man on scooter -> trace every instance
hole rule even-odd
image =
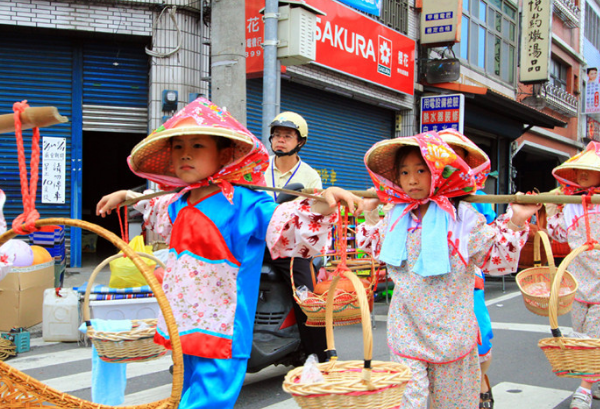
[[[306,144],[308,136],[308,128],[307,123],[302,116],[293,112],[282,112],[276,116],[270,125],[270,142],[274,155],[270,159],[270,163],[265,173],[266,185],[270,187],[283,188],[291,183],[300,183],[306,188],[322,189],[321,178],[316,171],[299,157],[298,152]],[[325,351],[327,347],[325,328],[315,327],[309,327],[305,325],[307,318],[301,308],[295,302],[294,307],[302,344],[308,356],[314,352],[318,356],[321,363],[327,359]],[[296,258],[294,262],[294,280],[296,288],[304,285],[312,292],[313,284],[310,268],[311,260]],[[271,264],[284,277],[290,286],[291,292],[290,267],[290,258],[271,259],[270,252],[266,250],[265,261]],[[274,199],[277,200],[277,193],[273,192]]]

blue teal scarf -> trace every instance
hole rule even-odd
[[[439,207],[435,202],[431,201],[427,211],[422,221],[421,244],[421,249],[413,270],[417,274],[424,277],[442,275],[450,272],[450,265],[448,243],[448,225],[450,215]],[[399,267],[407,258],[407,234],[411,216],[409,212],[401,216],[408,204],[397,204],[392,211],[379,259],[387,264]]]

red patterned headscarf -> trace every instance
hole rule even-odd
[[[486,153],[473,142],[464,135],[452,128],[449,128],[438,132],[439,135],[450,147],[457,146],[463,149],[467,152],[467,156],[465,160],[475,178],[478,190],[483,189],[491,168],[490,160]]]
[[[449,198],[474,193],[477,189],[475,178],[470,168],[442,139],[436,132],[430,132],[408,137],[401,137],[376,143],[365,155],[365,164],[377,190],[378,197],[382,202],[391,203],[409,203],[401,217],[419,205],[433,200],[442,210],[448,212],[454,220],[456,211]],[[420,148],[421,154],[431,173],[432,178],[430,191],[427,198],[420,200],[413,199],[394,182],[397,178],[394,162],[398,150],[406,146],[416,146]]]
[[[180,187],[184,187],[182,192],[212,184],[218,185],[225,196],[231,203],[233,196],[233,183],[251,184],[265,186],[264,172],[268,166],[268,153],[265,147],[254,135],[238,122],[226,111],[204,98],[198,98],[176,114],[134,147],[128,161],[131,170],[137,175],[157,183],[164,190],[170,190]],[[171,149],[170,138],[182,135],[211,135],[230,139],[233,143],[234,149],[233,159],[215,174],[206,179],[190,185],[177,177],[171,162]]]

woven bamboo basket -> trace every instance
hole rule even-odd
[[[112,261],[124,257],[121,253],[107,258],[98,265],[91,274],[86,290],[83,307],[83,318],[87,328],[86,336],[92,340],[101,360],[112,363],[126,363],[150,361],[166,354],[167,350],[161,345],[154,343],[154,336],[156,332],[157,319],[132,320],[132,327],[131,331],[112,332],[95,330],[91,322],[89,300],[94,281],[99,272]],[[161,260],[152,255],[141,252],[136,252],[139,256],[153,260],[166,270],[166,266]]]
[[[292,289],[295,300],[307,316],[306,326],[315,327],[325,327],[326,323],[326,311],[327,299],[329,294],[334,294],[332,306],[333,316],[333,325],[338,326],[351,325],[360,323],[362,318],[358,295],[353,289],[346,289],[336,292],[330,288],[330,289],[322,294],[318,294],[308,291],[305,299],[300,299],[297,293],[293,276],[293,258],[290,264],[290,269]],[[375,263],[372,257],[362,259],[346,260],[346,267],[348,272],[370,270],[369,279],[368,283],[361,282],[364,289],[365,289],[370,308],[372,308],[374,296],[374,292],[377,282],[378,276],[375,270]],[[313,283],[316,287],[316,276],[314,271],[313,262],[310,266]],[[333,265],[339,267],[339,260],[335,260]],[[348,281],[347,277],[341,280]],[[331,257],[336,255],[328,255]],[[320,257],[326,257],[322,255]]]
[[[357,360],[349,361],[338,361],[334,343],[333,329],[334,313],[334,291],[327,297],[326,330],[328,354],[331,358],[329,362],[316,364],[324,378],[324,382],[314,383],[300,383],[303,367],[296,368],[287,373],[283,383],[283,390],[291,394],[300,407],[306,409],[358,409],[365,408],[374,409],[399,407],[407,384],[411,377],[410,369],[403,364],[391,362],[371,361],[373,344],[372,339],[371,323],[365,290],[359,279],[351,271],[345,271],[343,275],[352,282],[359,300],[363,332],[364,352],[364,361]],[[331,289],[335,289],[341,277],[336,275],[332,282]]]
[[[0,361],[3,361],[8,358],[17,355],[16,350],[16,345],[11,341],[7,339],[1,338],[0,339]]]
[[[550,243],[546,232],[539,230],[534,237],[534,267],[523,270],[517,274],[516,281],[522,294],[525,305],[528,310],[538,315],[545,316],[549,316],[550,290],[556,275],[556,269]],[[558,296],[558,308],[557,313],[559,316],[568,313],[571,309],[578,285],[576,280],[570,272],[566,271],[561,279],[559,289],[563,294]],[[532,288],[536,286],[548,287],[548,295],[533,294]],[[548,265],[541,266],[540,239],[543,244]]]
[[[97,225],[83,221],[64,218],[50,218],[37,220],[34,226],[39,227],[49,225],[64,225],[81,228],[95,233],[111,242],[130,259],[142,273],[153,291],[164,316],[172,345],[173,377],[171,394],[168,398],[150,403],[130,406],[119,406],[118,409],[176,409],[180,400],[183,383],[183,354],[175,320],[168,301],[160,285],[149,267],[135,251],[116,235]],[[99,404],[84,400],[52,388],[12,367],[8,363],[0,361],[0,408],[43,408],[54,407],[64,409],[109,409],[114,407]],[[0,236],[0,245],[17,235],[12,229]]]
[[[559,377],[579,378],[600,380],[600,339],[586,339],[570,337],[563,337],[557,323],[558,298],[559,283],[569,264],[581,253],[590,249],[587,245],[583,245],[570,253],[559,266],[556,275],[556,279],[552,286],[550,299],[549,320],[553,337],[541,339],[538,343],[552,367],[553,372]],[[600,245],[594,243],[593,250],[600,250]]]

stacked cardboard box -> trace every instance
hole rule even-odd
[[[0,331],[10,331],[11,329],[20,327],[27,328],[42,322],[43,310],[43,294],[46,288],[53,288],[54,278],[54,266],[52,261],[28,267],[12,267],[11,271],[7,275],[0,283]]]

